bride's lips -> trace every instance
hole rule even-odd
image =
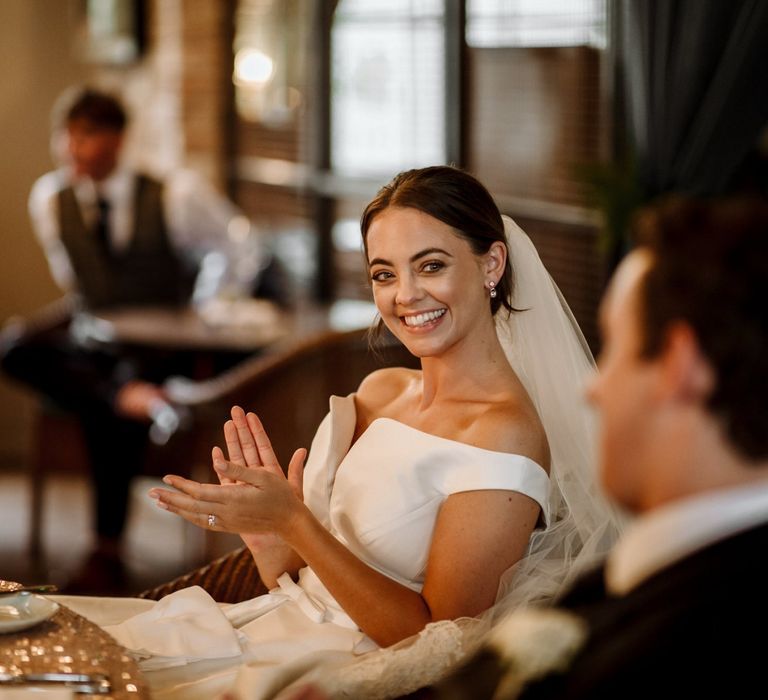
[[[439,308],[401,315],[400,317],[401,323],[411,332],[415,331],[430,330],[439,324],[447,312],[447,308]]]

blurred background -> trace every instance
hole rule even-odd
[[[128,142],[133,158],[160,170],[183,165],[199,170],[244,210],[267,240],[286,271],[291,294],[297,302],[369,298],[360,251],[358,219],[365,202],[400,169],[447,162],[467,168],[488,186],[501,208],[528,231],[579,320],[590,344],[597,350],[596,307],[609,272],[626,247],[625,221],[636,203],[670,190],[687,189],[704,194],[744,185],[764,189],[765,124],[768,97],[764,12],[751,2],[645,2],[593,0],[0,0],[0,127],[2,134],[0,233],[0,321],[28,313],[59,296],[29,223],[26,204],[32,182],[52,166],[49,132],[51,104],[66,86],[87,81],[121,91],[134,116]],[[0,513],[8,542],[0,547],[6,574],[23,570],[26,517],[23,472],[35,450],[36,399],[0,378],[0,474],[5,475]],[[148,582],[193,561],[199,550],[185,550],[185,534],[174,524],[145,515],[135,536],[162,565],[146,572]],[[88,500],[77,493],[61,511],[73,518],[64,529],[47,523],[48,549],[75,548]],[[180,555],[170,563],[166,554],[151,553],[152,534],[163,526]]]

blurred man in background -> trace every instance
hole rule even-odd
[[[158,179],[121,162],[128,117],[122,102],[111,94],[90,88],[68,90],[54,108],[54,141],[62,159],[62,166],[36,180],[28,200],[32,226],[47,258],[52,275],[74,311],[64,322],[40,327],[14,325],[4,331],[2,365],[6,373],[79,416],[91,464],[95,496],[97,546],[69,587],[73,592],[120,591],[124,585],[125,573],[120,554],[121,538],[126,521],[130,480],[142,465],[151,420],[172,410],[160,385],[169,375],[193,373],[194,354],[154,350],[141,352],[95,341],[83,334],[82,311],[95,312],[123,307],[179,307],[217,295],[228,284],[227,294],[251,295],[267,256],[257,247],[250,223],[235,206],[193,173],[182,169]],[[248,255],[249,275],[233,274],[235,260],[240,266]]]

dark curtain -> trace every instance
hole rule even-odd
[[[629,135],[637,159],[641,188],[647,198],[672,190],[697,195],[719,194],[728,189],[735,175],[757,143],[759,135],[768,123],[768,0],[623,0],[617,4],[623,42],[622,57]]]

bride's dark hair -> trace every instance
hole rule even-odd
[[[434,166],[402,172],[381,189],[365,209],[361,218],[361,230],[367,258],[367,236],[370,225],[377,216],[390,207],[411,208],[422,212],[452,227],[458,236],[467,241],[476,255],[482,255],[488,252],[493,242],[499,241],[507,245],[503,222],[498,208],[489,192],[476,178],[457,168],[449,166]],[[498,295],[490,300],[492,314],[496,314],[502,306],[510,312],[514,310],[510,302],[513,289],[513,274],[508,254],[503,274],[496,287]]]

